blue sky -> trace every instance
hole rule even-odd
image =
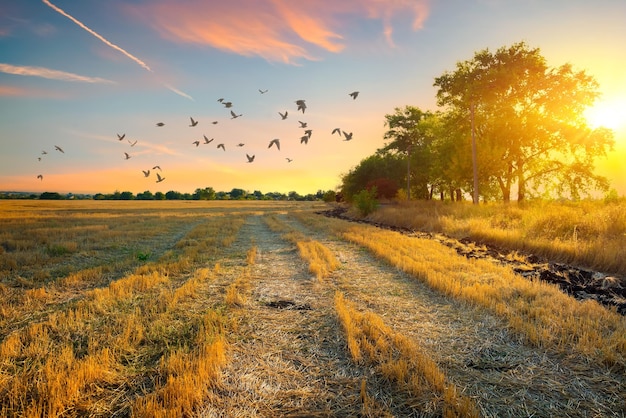
[[[616,149],[598,164],[600,173],[609,177],[620,194],[626,194],[626,72],[626,3],[622,0],[446,0],[379,0],[244,0],[226,1],[168,0],[99,1],[91,0],[0,0],[0,190],[47,191],[82,193],[125,191],[190,191],[208,186],[226,191],[233,189],[308,193],[338,187],[342,175],[383,145],[385,115],[406,104],[436,111],[434,79],[484,48],[492,50],[521,41],[539,48],[551,67],[569,63],[595,77],[603,94],[595,110],[595,123],[603,123],[616,130]],[[330,133],[337,127],[354,134],[351,142]],[[307,145],[299,142],[304,134],[300,121],[313,131]],[[165,180],[157,184],[153,168],[158,164]],[[295,100],[306,100],[306,113],[298,112]],[[267,147],[273,138],[280,138],[281,150]],[[217,99],[233,102],[233,108],[225,108]],[[243,116],[231,120],[230,109]],[[246,154],[255,155],[254,163],[247,163]],[[190,128],[190,116],[200,123]],[[347,94],[360,91],[356,101]],[[289,112],[284,121],[277,112]],[[204,135],[213,142],[204,145]],[[141,170],[152,170],[147,178]],[[216,148],[222,142],[227,151]]]

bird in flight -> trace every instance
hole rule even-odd
[[[40,173],[37,177],[38,179],[43,180],[43,177]]]
[[[210,140],[204,135],[203,134],[204,140],[204,144],[208,144],[214,140],[214,138],[210,138],[212,139]]]
[[[285,111],[284,114],[280,112],[278,112],[282,119],[283,120],[285,120],[287,118],[288,112],[289,111]]]
[[[337,133],[340,137],[341,135],[341,129],[339,128],[335,128],[334,130],[333,128],[332,134],[333,134]]]
[[[346,139],[344,140],[346,141],[350,141],[352,138],[353,134],[352,132],[348,133],[347,134],[344,130],[343,133],[343,134]]]
[[[297,110],[302,110],[303,115],[304,114],[306,107],[305,100],[300,99],[295,102],[298,106]]]
[[[224,100],[224,98],[220,98],[216,100],[219,102],[222,103]]]
[[[225,150],[225,145],[222,143],[221,143],[217,145],[217,148],[222,148],[224,152]]]
[[[354,101],[356,99],[359,93],[359,91],[355,91],[351,93],[348,94],[353,98]]]
[[[150,173],[150,170],[142,170],[142,171],[144,175],[144,177],[148,177]]]
[[[300,128],[305,128],[307,127],[307,123],[306,122],[298,121],[300,124]]]
[[[222,104],[223,104],[225,108],[231,108],[233,104],[231,103],[233,102],[222,102]]]
[[[121,141],[125,138],[125,134],[120,135],[118,134],[117,133],[118,140]]]
[[[191,125],[188,126],[193,127],[195,127],[198,123],[198,121],[196,121],[191,117],[190,116]]]
[[[157,170],[162,171],[160,166],[157,165],[152,168],[154,170],[159,169]]]
[[[246,144],[242,143],[238,143],[237,145],[238,147],[242,147]]]
[[[55,149],[61,152],[61,153],[65,153],[64,152],[62,148],[56,145],[55,144]]]
[[[286,159],[288,163],[292,162],[293,160],[292,159],[287,157]]]
[[[269,91],[266,89],[267,90],[263,90],[259,89],[258,91],[262,94],[264,94]]]
[[[255,155],[249,156],[251,155],[246,154],[247,160],[248,158],[248,163],[252,163],[254,161]]]
[[[268,148],[271,148],[274,143],[279,151],[280,149],[280,141],[277,137],[276,139],[271,140],[269,144]]]
[[[237,114],[233,111],[231,110],[230,112],[232,117],[231,118],[231,119],[235,119],[241,116],[244,116],[241,114]]]
[[[308,129],[304,131],[307,136],[308,134],[309,139],[312,135],[312,130],[310,129]]]
[[[125,151],[124,155],[125,153],[125,159],[127,160],[131,158],[131,156],[127,153]]]
[[[165,124],[163,122],[159,122],[155,124],[157,125],[155,126],[159,127],[163,127]]]
[[[160,176],[160,174],[158,173],[156,174],[158,179],[156,182],[157,183],[159,183],[165,180],[165,178]]]
[[[44,155],[48,154],[47,151],[43,150],[41,154]]]
[[[42,159],[42,157],[38,157],[38,161],[41,161]]]
[[[201,142],[197,140],[195,141],[191,142],[197,146],[195,147],[198,147],[200,143]]]
[[[308,144],[308,141],[310,137],[306,135],[305,135],[301,137],[300,143]]]
[[[131,147],[134,147],[135,144],[136,146],[137,140],[133,141],[135,142],[131,142],[129,139],[128,141]]]
[[[212,124],[214,124],[214,125],[219,123],[217,122],[219,121],[213,121]]]

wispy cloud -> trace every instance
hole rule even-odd
[[[271,61],[294,63],[300,59],[315,60],[313,50],[317,48],[336,53],[342,51],[350,41],[345,23],[366,19],[381,21],[381,32],[386,38],[389,44],[393,46],[393,19],[398,17],[411,19],[413,31],[421,28],[429,13],[429,0],[308,0],[304,1],[280,0],[234,0],[223,2],[208,2],[200,0],[158,0],[139,6],[129,6],[130,10],[150,22],[166,38],[188,43],[207,44],[216,48],[247,56],[257,55]]]
[[[45,4],[60,14],[66,17],[72,21],[80,27],[85,30],[110,47],[120,52],[141,66],[148,71],[152,71],[150,67],[145,63],[141,60],[115,44],[109,41],[99,34],[88,27],[77,19],[65,12],[65,11],[54,5],[48,0],[42,0],[44,4]]]
[[[42,67],[28,66],[19,66],[8,64],[0,63],[0,72],[17,75],[28,76],[34,76],[43,78],[75,82],[96,83],[114,83],[113,81],[98,77],[89,77],[76,74]]]

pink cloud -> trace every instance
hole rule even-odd
[[[128,10],[151,23],[164,38],[180,42],[206,45],[245,56],[260,56],[270,61],[293,63],[300,59],[315,60],[312,50],[318,48],[335,53],[341,52],[350,41],[345,23],[356,19],[374,19],[382,21],[381,32],[392,46],[393,22],[394,17],[411,17],[413,30],[420,29],[428,15],[430,0],[302,0],[298,1],[284,0],[235,0],[220,2],[209,2],[198,0],[157,0],[140,6],[128,6]]]

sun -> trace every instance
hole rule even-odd
[[[585,116],[589,124],[592,128],[605,127],[616,131],[626,127],[626,99],[615,99],[610,101],[601,101],[596,104],[585,112]]]

